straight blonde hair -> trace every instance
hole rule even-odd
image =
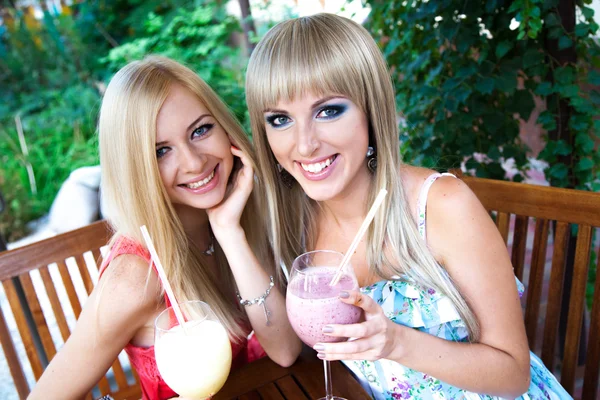
[[[407,203],[405,191],[399,171],[402,167],[393,84],[385,60],[370,34],[360,25],[348,19],[330,14],[320,14],[282,22],[268,32],[253,51],[246,75],[246,93],[259,169],[265,182],[267,205],[270,216],[270,233],[276,263],[291,266],[294,257],[306,250],[314,248],[317,203],[306,196],[296,181],[290,189],[282,184],[277,168],[277,163],[266,138],[264,110],[275,107],[279,101],[290,101],[304,94],[326,95],[337,94],[349,98],[366,114],[369,122],[369,145],[376,149],[377,163],[365,212],[374,200],[379,188],[387,188],[388,195],[379,210],[367,234],[367,263],[378,276],[389,279],[405,276],[426,288],[431,288],[448,296],[455,306],[467,328],[470,340],[477,341],[480,335],[479,326],[474,314],[446,271],[438,264],[420,235]]]
[[[225,326],[232,340],[239,341],[249,334],[249,323],[246,315],[235,300],[235,282],[225,257],[219,246],[215,242],[216,271],[209,269],[203,254],[188,238],[163,185],[159,172],[155,148],[157,116],[173,85],[181,85],[199,98],[228,135],[232,143],[246,154],[254,167],[256,163],[253,149],[245,133],[228,108],[205,82],[190,69],[170,59],[157,56],[148,56],[144,60],[132,62],[120,70],[112,79],[103,98],[99,120],[99,141],[102,176],[101,189],[107,212],[107,218],[115,232],[110,244],[115,246],[119,237],[125,236],[143,244],[140,225],[146,225],[178,300],[202,300],[208,303]],[[255,182],[255,188],[247,203],[241,219],[241,224],[251,247],[259,260],[263,261],[265,270],[281,284],[281,275],[275,273],[264,222],[260,219],[259,182]],[[236,161],[230,180],[242,164]]]

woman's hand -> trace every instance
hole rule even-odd
[[[207,210],[210,223],[214,233],[218,241],[220,234],[227,230],[236,229],[240,229],[240,219],[245,206],[253,188],[254,172],[249,159],[244,154],[242,151],[233,146],[231,148],[232,154],[240,158],[243,165],[233,178],[231,185],[224,198],[219,204]]]
[[[323,331],[326,335],[340,337],[353,338],[353,340],[339,343],[319,343],[314,346],[319,358],[329,360],[349,360],[353,359],[374,361],[383,358],[388,358],[393,351],[398,353],[398,337],[399,331],[402,327],[388,319],[385,315],[382,308],[371,298],[356,291],[340,292],[340,300],[348,304],[354,305],[363,309],[365,316],[365,321],[361,323],[344,325],[327,325]]]

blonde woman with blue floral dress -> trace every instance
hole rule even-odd
[[[282,22],[267,33],[254,50],[247,70],[246,91],[259,170],[265,186],[271,239],[277,264],[289,266],[300,253],[317,249],[346,251],[379,190],[386,187],[388,194],[370,228],[350,260],[362,290],[341,293],[339,300],[363,308],[365,320],[357,324],[325,326],[322,333],[347,340],[337,343],[317,343],[314,347],[320,359],[344,361],[375,399],[482,399],[493,398],[562,399],[571,398],[528,347],[519,298],[523,286],[515,279],[506,247],[491,219],[474,194],[459,179],[401,163],[395,97],[389,72],[381,53],[369,33],[357,23],[336,15],[321,14]]]

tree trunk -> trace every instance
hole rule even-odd
[[[256,36],[256,31],[255,26],[253,21],[250,7],[249,0],[239,0],[240,9],[241,9],[243,31],[244,31],[245,44],[248,55],[250,55],[254,48],[254,44],[250,41],[251,36]]]

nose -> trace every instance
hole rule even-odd
[[[306,124],[298,124],[297,139],[297,150],[300,155],[304,157],[308,157],[312,155],[320,146],[320,142],[317,130],[313,123],[308,123]]]
[[[200,173],[206,163],[207,159],[206,155],[191,146],[182,146],[179,156],[179,162],[181,170],[186,173]]]

